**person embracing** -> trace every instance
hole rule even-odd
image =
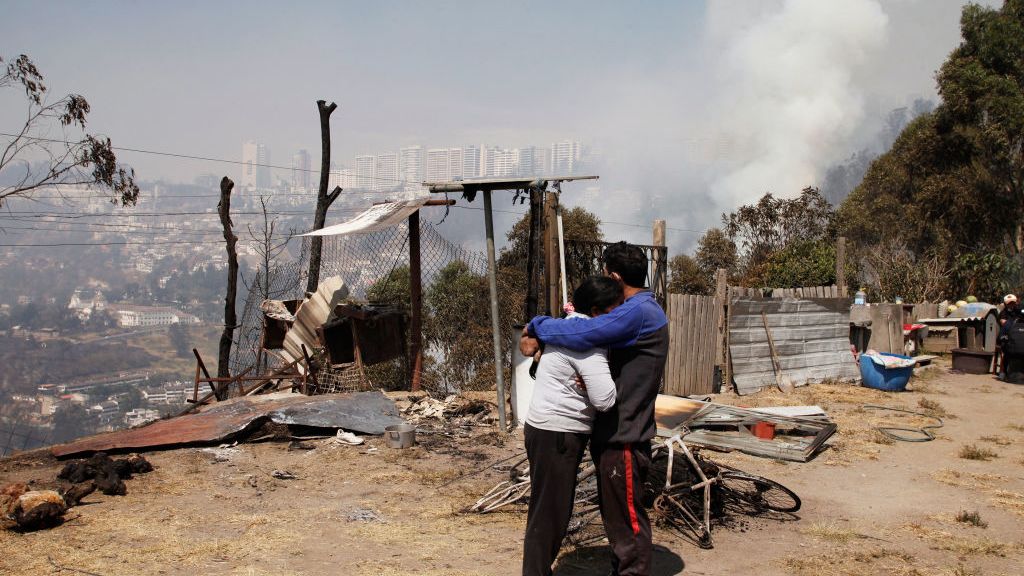
[[[520,350],[525,355],[533,355],[542,343],[580,351],[609,346],[609,367],[616,389],[616,404],[609,410],[595,415],[591,440],[591,454],[597,470],[598,496],[602,519],[612,552],[612,575],[649,575],[652,555],[652,537],[650,521],[643,504],[643,494],[651,459],[651,441],[655,434],[654,407],[663,376],[668,347],[668,323],[666,315],[651,293],[645,289],[648,261],[642,249],[624,242],[609,245],[603,253],[604,273],[622,286],[625,298],[624,303],[607,314],[587,319],[561,319],[539,316],[530,321],[520,341]]]
[[[553,344],[546,347],[537,367],[536,381],[524,425],[524,433],[528,459],[531,488],[524,544],[522,572],[523,576],[549,576],[567,530],[573,508],[578,469],[589,439],[595,414],[610,409],[616,400],[616,389],[610,373],[606,348],[594,348],[584,351],[576,351]],[[574,293],[572,301],[575,311],[567,315],[570,320],[598,317],[611,311],[623,302],[623,289],[618,283],[607,277],[593,276],[584,280]],[[579,379],[586,383],[586,387],[580,386]]]

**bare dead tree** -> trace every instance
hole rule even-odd
[[[236,307],[238,267],[238,261],[236,249],[238,238],[232,231],[232,221],[230,215],[230,195],[235,183],[226,176],[220,182],[221,195],[218,210],[223,229],[223,235],[227,245],[228,261],[228,277],[227,292],[225,300],[225,313],[224,328],[219,342],[218,377],[225,378],[230,376],[229,364],[234,330],[237,324]],[[216,389],[218,400],[226,396],[226,390],[217,385]]]
[[[8,139],[0,153],[0,173],[13,178],[13,184],[0,184],[0,206],[10,197],[31,198],[34,191],[48,186],[91,184],[110,190],[112,202],[130,206],[136,204],[139,189],[134,180],[134,170],[119,165],[109,138],[84,133],[90,107],[83,95],[69,94],[54,102],[48,102],[42,75],[26,54],[20,56],[0,70],[0,89],[21,87],[25,91],[27,106],[25,121],[15,134],[2,133],[0,137]],[[58,133],[65,134],[68,129],[84,131],[82,137],[76,141],[52,138],[54,124],[59,126]],[[43,159],[34,164],[28,158]]]
[[[243,277],[243,282],[249,291],[256,291],[262,300],[278,296],[271,291],[278,274],[278,267],[276,261],[286,249],[288,244],[295,235],[295,231],[290,229],[282,234],[277,228],[278,220],[276,216],[272,217],[267,206],[267,198],[261,195],[260,199],[262,219],[262,223],[256,227],[251,224],[247,224],[248,232],[253,244],[253,248],[260,259],[262,270],[258,283],[252,284],[246,283]]]
[[[325,100],[317,100],[320,123],[322,144],[322,156],[320,178],[313,230],[318,230],[324,227],[327,212],[332,203],[336,200],[343,190],[339,187],[328,193],[330,166],[330,152],[331,146],[329,117],[337,107],[336,103],[326,104]],[[314,292],[318,287],[323,237],[313,236],[310,243],[310,266],[308,275],[307,292]]]

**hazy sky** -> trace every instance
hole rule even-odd
[[[576,137],[591,145],[600,157],[599,193],[588,196],[588,207],[606,220],[646,226],[654,216],[668,219],[670,248],[688,248],[700,231],[717,222],[719,215],[768,191],[790,196],[807,184],[819,184],[825,168],[869,143],[887,112],[921,97],[935,98],[934,73],[959,40],[960,0],[801,0],[682,2],[438,2],[224,2],[73,2],[0,0],[0,53],[6,60],[25,52],[36,62],[53,94],[82,93],[92,105],[89,130],[111,136],[115,145],[239,160],[243,139],[261,139],[271,150],[273,164],[287,165],[294,150],[307,148],[319,163],[319,135],[315,99],[327,99],[340,105],[331,120],[336,163],[348,164],[354,154],[396,150],[401,145],[453,146],[477,143],[517,147]],[[118,157],[135,168],[140,178],[188,182],[203,171],[238,176],[231,165],[169,159],[126,152]],[[8,94],[0,95],[0,133],[16,129],[23,109]],[[605,226],[607,236],[648,242],[648,230],[620,225]],[[566,186],[565,203],[573,205],[577,188]]]

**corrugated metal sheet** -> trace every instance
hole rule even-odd
[[[320,345],[316,330],[330,319],[336,305],[340,304],[348,297],[349,291],[340,276],[334,276],[320,281],[316,292],[300,304],[295,314],[295,320],[285,336],[282,356],[289,362],[302,359],[303,355],[301,346],[305,345],[307,352],[311,355]],[[300,362],[297,367],[300,373],[305,373],[305,366]]]
[[[798,386],[830,379],[855,380],[859,377],[859,370],[850,350],[849,331],[849,299],[787,299],[737,299],[732,302],[729,339],[733,379],[739,394],[747,394],[776,385],[776,377],[770,353],[767,335],[761,313],[766,315],[784,376]]]
[[[271,395],[237,398],[217,403],[202,412],[154,422],[146,426],[83,438],[68,444],[54,446],[51,450],[55,456],[62,457],[88,452],[134,449],[147,449],[197,443],[219,442],[247,429],[251,429],[268,420],[276,423],[326,428],[341,428],[366,434],[383,434],[385,426],[404,423],[400,417],[395,403],[378,391],[356,393],[309,396],[294,394]]]

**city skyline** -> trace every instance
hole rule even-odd
[[[409,189],[420,188],[423,181],[443,181],[474,178],[568,175],[579,175],[588,155],[588,147],[578,140],[564,140],[550,143],[546,148],[532,145],[514,148],[476,144],[452,147],[425,148],[419,144],[374,154],[356,154],[348,165],[332,161],[328,184],[329,188],[339,186],[344,189],[379,191],[402,187]],[[241,189],[251,191],[288,187],[292,190],[311,190],[319,183],[319,166],[314,167],[309,150],[301,149],[291,154],[291,167],[275,166],[270,162],[271,148],[259,139],[250,139],[243,142],[239,184]]]

